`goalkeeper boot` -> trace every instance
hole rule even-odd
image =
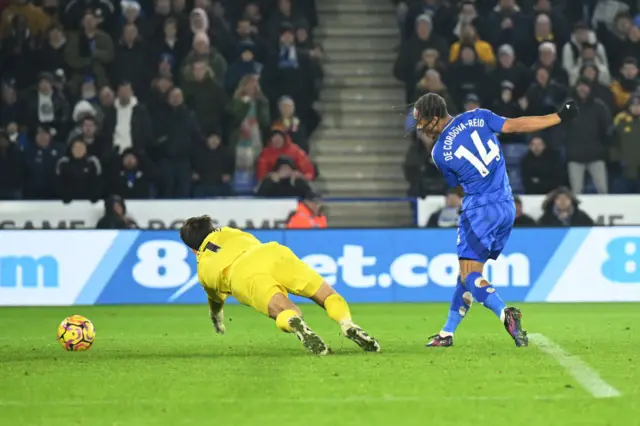
[[[439,334],[434,335],[429,337],[430,341],[424,346],[428,347],[448,347],[453,346],[453,335],[442,336]]]
[[[314,332],[307,325],[302,318],[296,316],[289,319],[289,324],[296,336],[303,344],[305,348],[314,354],[319,355],[326,355],[330,353],[330,349],[322,339]]]
[[[527,332],[523,330],[521,322],[522,314],[520,310],[516,308],[510,307],[505,309],[504,314],[505,315],[504,324],[506,330],[510,335],[514,339],[516,346],[528,346],[528,339]]]
[[[379,342],[375,338],[371,336],[367,333],[361,328],[349,320],[341,325],[345,337],[354,342],[361,348],[366,352],[380,352],[381,348]]]

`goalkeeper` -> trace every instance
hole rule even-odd
[[[231,294],[238,302],[252,307],[275,320],[278,328],[287,333],[294,333],[307,349],[315,354],[322,355],[328,354],[330,350],[323,340],[306,324],[298,307],[288,299],[288,293],[308,298],[324,308],[331,319],[338,323],[346,337],[368,352],[380,352],[380,346],[376,339],[370,336],[352,321],[350,311],[345,299],[329,286],[318,273],[296,256],[289,248],[274,242],[264,244],[249,233],[226,227],[216,228],[208,215],[187,219],[180,230],[181,239],[197,255],[199,280],[208,296],[210,315],[217,333],[224,334],[223,308],[226,297]]]

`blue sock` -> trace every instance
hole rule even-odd
[[[478,272],[472,272],[467,277],[465,281],[465,286],[471,293],[476,300],[495,313],[498,318],[501,318],[502,313],[506,306],[498,294],[495,288]]]
[[[464,293],[468,291],[462,283],[460,277],[458,277],[457,283],[454,294],[452,298],[447,320],[442,330],[442,331],[453,334],[466,314],[469,310],[471,306],[472,297],[469,293],[466,298],[468,302],[465,299]]]

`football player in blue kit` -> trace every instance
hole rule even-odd
[[[482,276],[485,263],[488,259],[497,259],[508,241],[515,218],[515,205],[500,144],[496,136],[497,133],[525,133],[539,131],[572,120],[578,112],[575,102],[570,101],[564,104],[558,113],[542,116],[508,119],[497,115],[485,109],[475,109],[453,117],[448,114],[445,100],[436,94],[430,93],[423,96],[415,103],[413,111],[417,129],[433,140],[432,159],[451,187],[461,186],[464,192],[461,214],[458,227],[457,248],[460,269],[457,283],[445,325],[437,335],[430,337],[427,347],[452,346],[454,332],[470,308],[474,299],[495,313],[500,319],[517,346],[528,346],[527,332],[522,329],[521,320],[522,314],[517,308],[507,307],[489,281]]]

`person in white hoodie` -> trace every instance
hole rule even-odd
[[[134,94],[130,83],[125,81],[120,84],[117,91],[117,97],[114,103],[113,109],[105,114],[105,133],[113,135],[113,145],[115,150],[119,153],[131,148],[141,153],[146,149],[151,138],[151,122],[150,117],[146,109],[138,100]]]
[[[579,22],[575,26],[570,41],[564,45],[562,53],[562,64],[570,78],[570,85],[574,85],[579,76],[580,72],[585,60],[594,61],[599,70],[599,82],[605,85],[609,85],[611,80],[607,55],[604,46],[598,40],[595,32],[591,29],[587,23]],[[590,52],[583,52],[586,48]],[[592,55],[590,50],[594,51]]]

